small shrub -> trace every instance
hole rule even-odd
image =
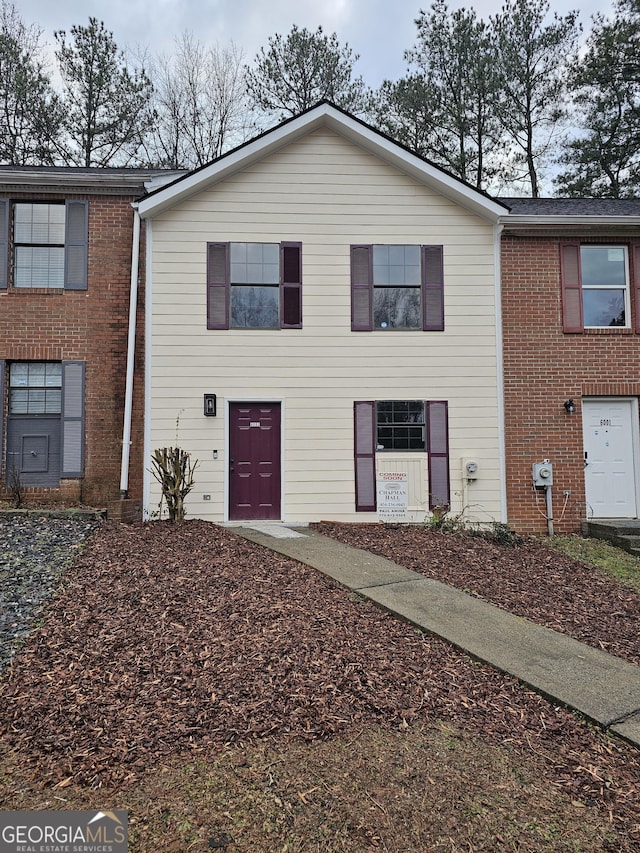
[[[494,521],[488,528],[474,528],[470,531],[474,536],[478,536],[503,546],[512,547],[522,543],[522,538],[511,529],[508,524]]]
[[[14,465],[10,470],[8,486],[11,492],[12,506],[19,509],[23,506],[24,500],[24,485],[20,477],[20,473]]]
[[[198,463],[196,459],[192,464],[189,453],[178,447],[166,448],[156,449],[153,454],[152,459],[153,466],[152,473],[161,486],[162,496],[160,504],[161,507],[163,499],[166,504],[170,522],[179,522],[184,520],[185,516],[184,499],[192,489],[194,484],[194,473]]]
[[[440,504],[433,507],[431,512],[431,516],[427,519],[426,524],[431,530],[448,534],[458,532],[465,527],[462,518],[463,514],[462,512],[457,515],[450,516],[450,506],[446,504]]]

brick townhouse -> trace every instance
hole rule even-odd
[[[502,199],[511,207],[501,234],[501,281],[504,369],[504,417],[508,522],[519,531],[542,533],[549,530],[545,488],[533,484],[532,467],[548,459],[551,464],[552,521],[555,532],[577,532],[583,519],[639,517],[640,455],[638,400],[640,393],[640,201],[629,200],[583,199]]]
[[[139,274],[132,272],[133,250],[142,247],[132,205],[162,173],[146,170],[0,166],[0,415],[0,498],[13,498],[12,486],[19,486],[29,501],[59,501],[107,507],[116,517],[140,504],[142,472],[143,287],[139,287],[135,326],[130,328],[130,294]],[[123,438],[126,434],[125,409],[133,414],[129,458],[123,469]],[[129,341],[136,342],[128,365]]]

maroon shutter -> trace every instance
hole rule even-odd
[[[427,401],[426,406],[426,414],[429,490],[429,508],[450,505],[449,456],[448,435],[448,405],[446,401]]]
[[[9,203],[8,199],[0,199],[0,289],[6,289],[8,285],[8,256],[9,234]]]
[[[64,288],[68,290],[86,290],[88,286],[88,201],[66,201],[65,236],[64,263]]]
[[[375,464],[376,430],[376,403],[370,402],[354,402],[354,445],[355,467],[355,503],[357,512],[376,511],[376,487]]]
[[[229,265],[228,260],[229,252],[227,243],[207,243],[207,329],[229,329]]]
[[[443,246],[439,245],[422,246],[423,331],[444,331],[444,287],[443,264]]]
[[[560,250],[562,297],[563,331],[569,333],[583,332],[584,327],[580,264],[580,244],[562,244]]]
[[[640,333],[640,243],[632,243],[631,248],[632,257],[631,261],[632,291],[632,298],[635,304],[634,319],[633,325],[636,332]]]
[[[351,331],[371,331],[373,327],[372,308],[373,297],[372,276],[372,247],[368,245],[351,246]]]
[[[301,264],[302,244],[283,242],[280,249],[281,259],[281,328],[302,328],[302,306],[301,302],[302,290],[302,268]]]

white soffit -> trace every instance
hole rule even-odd
[[[218,181],[222,180],[318,128],[327,127],[362,148],[399,169],[419,182],[424,183],[462,207],[492,222],[496,222],[507,215],[506,207],[403,148],[389,139],[329,104],[323,104],[285,123],[223,156],[209,165],[188,174],[167,187],[159,190],[139,202],[139,212],[142,218],[152,217],[197,193]]]

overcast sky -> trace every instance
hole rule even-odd
[[[119,47],[147,46],[152,53],[172,53],[174,37],[188,30],[204,43],[224,46],[233,42],[244,51],[246,62],[250,64],[261,47],[267,45],[269,37],[277,33],[286,35],[294,24],[315,31],[320,24],[327,34],[336,33],[341,44],[347,43],[359,57],[354,69],[371,87],[376,87],[385,79],[398,79],[405,72],[404,51],[414,45],[416,34],[415,20],[421,8],[427,10],[432,3],[416,0],[61,0],[13,0],[25,24],[36,24],[42,29],[44,42],[54,45],[54,30],[70,30],[73,25],[86,25],[90,16],[96,17],[112,32]],[[585,0],[580,4],[559,0],[551,4],[552,10],[562,14],[579,5],[581,22],[588,29],[593,12],[610,13],[611,3]],[[479,0],[474,4],[449,0],[449,9],[473,5],[480,17],[486,18],[500,10],[501,1]]]

